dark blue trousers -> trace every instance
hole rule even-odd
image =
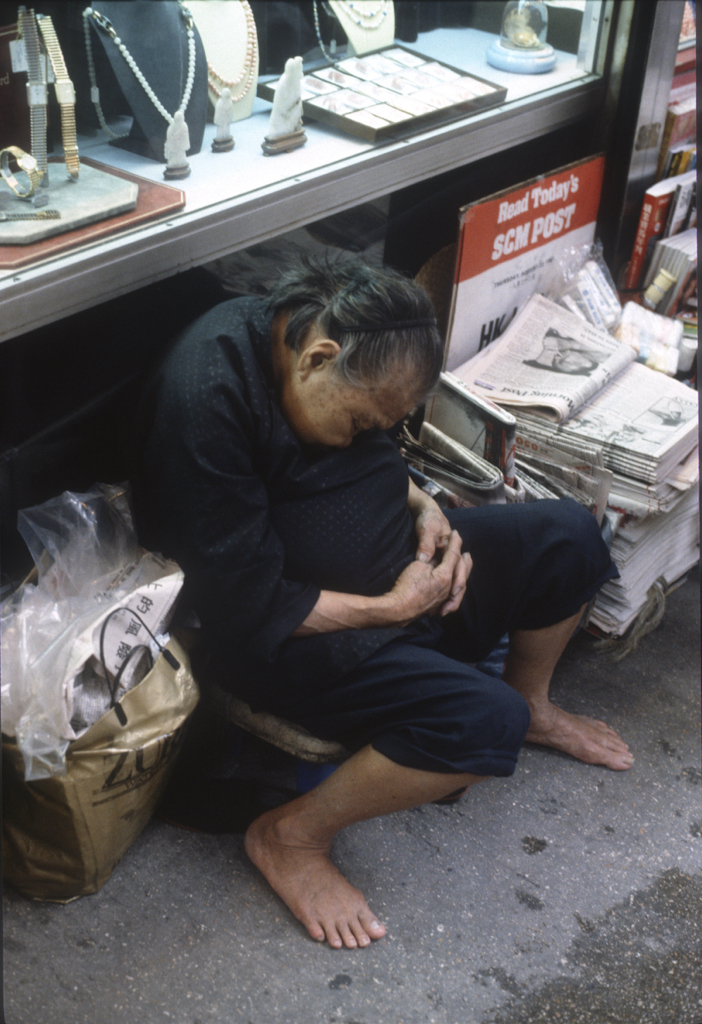
[[[529,722],[529,711],[523,698],[504,682],[477,669],[474,664],[489,655],[504,635],[516,629],[532,630],[554,625],[572,616],[593,597],[605,581],[618,575],[593,516],[572,500],[568,499],[515,505],[493,505],[452,511],[447,515],[474,560],[466,595],[459,611],[442,619],[422,620],[404,637],[391,641],[331,686],[300,697],[290,694],[270,711],[300,724],[322,738],[337,739],[353,750],[369,744],[400,765],[439,772],[505,776],[513,773]]]

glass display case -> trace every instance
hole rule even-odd
[[[200,152],[189,158],[191,174],[178,184],[185,201],[161,218],[134,225],[61,252],[48,250],[0,270],[0,297],[3,303],[0,340],[17,336],[33,328],[290,230],[494,155],[604,111],[616,64],[626,49],[627,5],[608,0],[561,0],[548,3],[548,39],[556,58],[553,69],[536,76],[501,70],[488,64],[486,52],[500,34],[504,5],[497,3],[432,3],[397,4],[396,40],[401,50],[468,76],[493,82],[502,100],[492,105],[459,110],[444,120],[403,120],[369,141],[305,115],[306,144],[292,152],[267,157],[261,147],[270,117],[271,101],[257,96],[249,116],[231,125],[235,146],[230,152],[211,152],[216,126],[208,123]],[[280,76],[270,65],[287,57],[272,10],[296,8],[300,33],[285,44],[303,46],[304,72],[309,75],[328,61],[334,4],[254,4],[263,86]],[[146,182],[163,182],[162,164],[112,143],[101,129],[88,138],[79,134],[80,155]],[[334,62],[359,54],[358,39],[347,21],[348,37],[339,30]],[[415,19],[408,26],[410,7]]]

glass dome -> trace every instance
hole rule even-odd
[[[501,44],[508,48],[520,50],[528,50],[543,49],[546,45],[546,39],[548,20],[548,14],[545,4],[539,0],[509,0],[504,11],[500,40]]]
[[[552,70],[556,62],[556,57],[552,46],[546,42],[548,22],[548,14],[546,6],[541,0],[509,0],[504,10],[500,37],[494,39],[487,51],[486,57],[489,64],[500,69],[522,74],[547,72]]]

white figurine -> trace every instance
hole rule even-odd
[[[182,109],[174,113],[173,121],[167,130],[164,154],[167,161],[167,166],[163,177],[170,178],[184,178],[190,173],[190,167],[186,159],[186,152],[190,146],[189,132]]]
[[[231,150],[234,146],[234,141],[229,127],[234,118],[234,104],[231,98],[231,92],[228,87],[224,87],[216,103],[214,113],[214,122],[216,126],[216,135],[212,145],[213,152],[223,152]]]
[[[303,68],[302,57],[296,56],[287,60],[283,74],[276,87],[267,135],[262,143],[262,147],[266,155],[289,151],[305,144],[306,136],[302,127],[302,86]]]
[[[303,70],[302,56],[287,59],[284,72],[276,88],[267,137],[270,139],[295,132],[301,127],[302,119],[302,102],[301,97]]]

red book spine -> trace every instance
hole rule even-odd
[[[655,196],[646,196],[643,204],[625,283],[625,290],[636,290],[641,280],[652,244],[661,234],[671,200],[671,192],[663,195]]]

